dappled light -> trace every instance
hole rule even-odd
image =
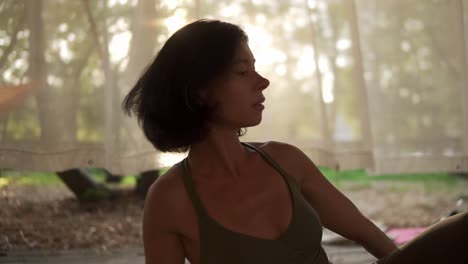
[[[319,184],[321,174],[315,170],[288,187],[293,199],[292,218],[306,207],[324,215],[331,210],[341,217],[352,201],[361,213],[376,225],[396,243],[402,244],[431,225],[468,209],[468,81],[467,72],[468,0],[234,0],[230,1],[216,0],[1,0],[0,9],[0,262],[38,250],[65,250],[64,258],[77,249],[85,249],[97,254],[115,255],[115,250],[134,246],[138,251],[125,252],[119,263],[138,263],[143,261],[142,220],[146,196],[154,198],[155,189],[186,185],[188,197],[200,190],[214,188],[213,194],[207,192],[200,198],[218,200],[220,208],[243,202],[253,208],[254,200],[250,198],[243,178],[235,184],[244,189],[227,204],[222,199],[231,185],[200,176],[191,187],[190,177],[170,178],[180,172],[171,170],[156,188],[152,183],[172,166],[186,157],[188,153],[161,153],[148,141],[134,117],[123,114],[121,103],[170,36],[185,25],[199,19],[218,19],[239,25],[248,35],[248,43],[255,59],[255,70],[271,82],[263,92],[265,99],[261,125],[249,128],[240,139],[245,142],[283,141],[297,146],[317,165],[326,179]],[[324,228],[321,244],[334,264],[370,263],[375,259],[362,248],[358,255],[353,241]],[[269,202],[266,198],[269,192],[279,198],[279,190],[268,189],[267,182],[248,176],[247,182],[266,207],[276,209],[282,204]],[[186,210],[188,204],[171,194],[171,208]],[[195,172],[205,176],[215,171],[196,166],[197,158],[189,162]],[[95,264],[83,258],[93,254],[79,252],[79,263]],[[190,222],[186,213],[172,222]],[[157,211],[157,217],[167,217],[174,212]],[[331,195],[316,186],[326,186],[328,180]],[[340,204],[339,191],[349,199]],[[303,202],[311,206],[294,206],[294,201]],[[97,263],[116,263],[115,258],[109,262],[93,260]],[[254,212],[252,219],[262,219]]]
[[[90,165],[104,167],[116,173],[134,173],[167,166],[178,159],[157,152],[145,139],[134,119],[124,116],[118,104],[170,35],[186,24],[199,18],[216,18],[239,24],[249,34],[249,44],[256,59],[256,69],[272,83],[266,91],[265,109],[262,125],[249,129],[244,141],[280,140],[298,144],[317,164],[335,168],[366,168],[374,173],[393,172],[467,171],[467,94],[464,74],[466,70],[465,23],[468,8],[459,1],[402,1],[378,2],[365,0],[347,1],[343,0],[233,1],[139,0],[75,1],[44,0],[33,2],[7,0],[0,5],[1,20],[0,35],[0,93],[3,98],[10,98],[8,87],[21,87],[34,78],[41,92],[15,99],[7,99],[9,107],[2,110],[0,124],[1,155],[4,166],[49,171],[64,169],[71,164],[78,167]],[[60,2],[62,12],[54,12]],[[27,164],[20,161],[25,159],[33,161]],[[50,155],[36,155],[50,151]]]

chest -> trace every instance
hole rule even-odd
[[[271,179],[262,181],[256,181],[252,183],[240,186],[220,187],[214,193],[206,192],[200,195],[207,213],[214,221],[227,229],[257,237],[268,238],[276,238],[281,232],[285,230],[292,217],[292,208],[293,201],[288,187],[280,175],[274,175]]]
[[[290,211],[289,217],[284,213],[275,219],[275,208],[265,209],[260,207],[255,211],[250,211],[250,215],[245,213],[244,218],[235,222],[231,219],[210,221],[197,217],[196,212],[192,217],[189,229],[183,239],[187,257],[194,264],[201,263],[200,259],[204,264],[219,263],[296,263],[328,263],[322,261],[327,259],[320,245],[321,237],[321,226],[318,216],[310,205],[301,197],[296,194],[293,198],[293,205],[283,205],[277,204],[273,207],[285,207],[284,211]],[[323,260],[315,262],[316,257]],[[258,217],[251,215],[260,215]]]
[[[264,239],[275,239],[281,236],[288,228],[293,216],[293,197],[287,182],[277,171],[267,169],[262,171],[257,171],[257,174],[250,174],[247,180],[238,183],[230,184],[226,183],[210,184],[204,185],[195,183],[195,188],[207,215],[219,228],[224,229],[229,233],[245,235],[250,237]],[[192,263],[198,263],[200,248],[199,220],[196,213],[195,208],[187,214],[184,223],[184,232],[183,239],[184,247],[188,256]]]
[[[182,239],[187,256],[192,264],[202,263],[328,263],[321,247],[321,225],[318,215],[301,194],[300,187],[296,182],[301,182],[300,178],[292,178],[296,175],[301,175],[301,166],[296,166],[294,162],[279,165],[292,176],[282,175],[272,164],[268,164],[260,158],[250,163],[258,166],[253,166],[244,172],[243,181],[235,182],[198,182],[192,173],[193,185],[197,197],[207,217],[199,217],[193,205],[187,213]],[[188,196],[187,200],[192,206],[193,198]],[[278,155],[277,160],[287,160]]]

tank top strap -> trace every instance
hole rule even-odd
[[[184,185],[195,208],[199,216],[206,216],[206,213],[200,198],[198,194],[195,189],[192,177],[191,176],[190,170],[187,157],[182,161],[183,169],[183,173],[182,173]]]
[[[261,155],[264,160],[268,162],[271,166],[279,172],[287,182],[290,185],[295,185],[296,187],[297,183],[294,178],[289,175],[271,156],[261,149],[251,144],[243,142],[241,142],[241,144],[251,149],[256,151]]]

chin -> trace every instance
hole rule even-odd
[[[254,120],[252,120],[244,125],[243,127],[252,127],[256,126],[260,124],[262,120],[261,116],[260,118],[258,118]]]

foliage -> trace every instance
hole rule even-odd
[[[37,172],[22,171],[12,170],[2,170],[2,177],[0,177],[0,188],[3,185],[7,185],[11,182],[22,185],[50,185],[63,184],[60,178],[55,173]],[[101,183],[105,183],[105,174],[102,170],[98,169],[87,169],[90,175],[96,182]],[[134,187],[136,183],[136,175],[124,175],[118,185],[122,187]]]
[[[338,149],[342,143],[354,142],[358,145],[365,141],[366,111],[370,118],[376,157],[404,155],[428,155],[451,156],[463,153],[461,141],[464,132],[462,110],[464,57],[460,31],[456,31],[460,26],[452,1],[429,0],[425,1],[315,0],[262,1],[168,0],[109,0],[95,1],[35,0],[5,0],[0,3],[0,85],[14,85],[34,81],[32,75],[44,80],[40,93],[26,99],[22,105],[0,120],[0,141],[5,142],[25,142],[33,144],[48,139],[69,146],[92,146],[104,143],[118,154],[126,150],[132,152],[147,143],[137,129],[135,122],[123,116],[119,106],[123,97],[164,42],[174,31],[188,22],[201,17],[222,19],[242,25],[249,35],[251,47],[257,59],[257,70],[271,80],[271,87],[265,91],[267,98],[263,124],[249,131],[246,137],[250,140],[284,140],[305,146],[316,145],[328,137]],[[364,73],[359,70],[355,47],[361,47]],[[360,37],[353,37],[351,27],[354,18],[358,19]],[[369,109],[363,109],[361,87],[368,96]],[[357,17],[348,4],[352,2],[356,3]],[[33,53],[34,47],[44,47],[40,52]],[[358,81],[362,76],[365,80],[365,87]],[[39,8],[34,12],[27,12],[32,8]]]

